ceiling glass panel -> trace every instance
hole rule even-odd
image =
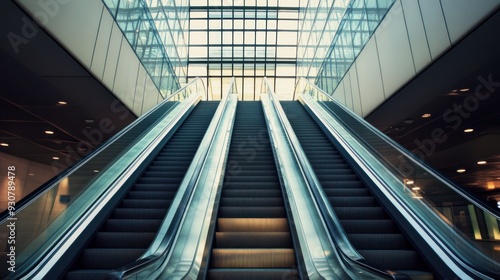
[[[299,11],[299,1],[255,0],[235,0],[231,1],[223,0],[199,0],[190,2],[190,33],[195,32],[190,38],[190,43],[188,65],[197,65],[188,69],[188,80],[204,74],[203,78],[207,79],[208,93],[207,99],[220,99],[225,92],[225,85],[229,77],[236,77],[237,86],[240,92],[240,99],[247,100],[258,99],[261,82],[266,75],[275,87],[278,83],[284,85],[294,84],[296,69],[296,52]],[[276,31],[278,27],[284,34],[278,36]],[[293,94],[289,92],[289,100]],[[285,82],[278,82],[285,78]],[[207,49],[202,52],[201,48]]]

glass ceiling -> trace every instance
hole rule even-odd
[[[281,99],[292,99],[296,75],[297,35],[299,16],[299,0],[191,0],[189,11],[190,18],[189,37],[188,80],[202,76],[208,89],[207,100],[220,99],[227,88],[231,78],[235,77],[241,100],[258,100],[262,78],[266,76],[273,86],[275,91]]]
[[[207,100],[220,100],[234,76],[241,100],[258,100],[262,78],[266,77],[281,100],[293,100],[296,77],[303,76],[311,80],[328,93],[332,94],[355,58],[369,39],[395,0],[236,0],[103,0],[160,91],[165,98],[183,84],[197,77],[201,77],[207,87]]]

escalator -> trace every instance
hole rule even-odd
[[[83,188],[93,177],[94,170],[104,170],[108,165],[112,164],[117,156],[124,151],[143,133],[166,114],[168,114],[169,110],[177,103],[173,102],[166,102],[157,110],[155,110],[145,117],[142,121],[138,123],[114,141],[112,141],[108,146],[100,148],[103,150],[98,157],[90,159],[87,164],[84,165],[75,172],[75,175],[79,175],[77,180],[80,180]],[[75,184],[75,178],[72,178],[72,183]],[[91,135],[94,137],[98,138],[96,135]],[[67,169],[68,172],[71,169]]]
[[[278,174],[275,163],[261,103],[257,101],[245,101],[238,104],[219,205],[214,238],[209,256],[207,274],[207,279],[279,279],[298,278],[297,262]]]
[[[109,271],[118,268],[134,261],[143,254],[152,242],[177,191],[217,108],[219,102],[205,101],[199,103],[144,171],[125,196],[82,251],[65,275],[65,279],[103,279]]]
[[[359,178],[343,157],[299,102],[295,101],[282,101],[281,104],[294,131],[319,180],[328,199],[351,243],[364,258],[365,263],[375,268],[386,271],[396,271],[407,274],[413,279],[433,279],[433,274],[429,267],[384,208],[371,193],[369,189]]]

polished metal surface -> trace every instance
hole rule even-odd
[[[375,184],[380,191],[384,194],[412,226],[435,251],[442,261],[447,265],[447,269],[462,279],[491,279],[491,277],[484,274],[472,266],[465,263],[461,258],[466,257],[457,251],[459,247],[453,244],[462,244],[459,250],[466,250],[473,254],[477,254],[478,259],[485,260],[487,267],[489,262],[482,253],[472,248],[447,224],[442,215],[439,215],[425,204],[422,199],[408,192],[403,180],[399,179],[397,174],[393,173],[349,132],[339,120],[335,119],[329,111],[314,98],[307,94],[302,94],[299,99],[318,119],[327,130],[337,139],[339,143]],[[330,98],[324,96],[325,100]]]
[[[268,87],[262,86],[266,93],[261,95],[261,99],[265,114],[272,145],[274,149],[279,168],[284,184],[284,188],[288,198],[291,214],[293,220],[297,238],[301,249],[301,256],[303,260],[304,266],[302,273],[309,279],[357,279],[356,275],[347,269],[339,259],[339,254],[328,234],[321,216],[318,207],[313,198],[303,174],[297,161],[296,156],[287,134],[281,122],[276,108],[271,98],[272,91]]]
[[[334,245],[338,250],[341,259],[349,268],[355,274],[361,279],[393,279],[393,276],[387,273],[370,267],[363,263],[363,257],[357,251],[349,241],[343,228],[340,222],[332,208],[315,173],[304,152],[300,143],[277,98],[273,92],[269,90],[269,94],[276,110],[277,115],[282,125],[297,161],[298,166],[303,174],[306,185],[317,205],[320,215],[324,215],[324,222],[331,239]]]
[[[232,93],[234,87],[230,87],[228,93],[219,106],[212,122],[209,127],[200,147],[205,151],[205,156],[201,158],[195,157],[193,161],[193,166],[198,166],[199,171],[195,174],[188,173],[181,186],[188,184],[194,184],[193,191],[187,204],[178,231],[174,233],[174,238],[171,249],[167,252],[163,252],[164,256],[146,269],[125,277],[144,279],[167,279],[188,278],[195,279],[199,273],[212,216],[215,200],[223,178],[223,172],[233,124],[237,101],[237,95]]]
[[[24,277],[27,279],[42,279],[62,257],[75,240],[84,230],[119,190],[136,169],[148,156],[165,136],[169,134],[187,111],[201,100],[201,92],[195,92],[187,94],[182,93],[183,88],[178,92],[183,96],[178,99],[178,104],[161,120],[122,155],[122,159],[114,164],[106,170],[100,173],[98,178],[92,182],[74,203],[70,205],[66,211],[45,229],[45,234],[41,234],[40,237],[49,236],[53,239],[57,239],[49,248],[46,243],[41,246],[35,242],[31,244],[29,249],[40,255],[41,260],[35,267],[30,269],[30,273]],[[66,220],[71,217],[74,219]],[[57,235],[53,234],[60,231]]]

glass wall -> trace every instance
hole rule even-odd
[[[298,75],[314,80],[319,87],[328,93],[332,93],[357,56],[392,5],[396,0],[342,0],[338,1],[312,0],[301,13],[302,21],[299,34],[298,65]]]
[[[259,88],[263,77],[267,77],[274,86],[275,92],[283,98],[291,98],[295,82],[296,70],[297,34],[299,12],[299,0],[191,0],[190,5],[190,30],[188,79],[200,76],[205,80],[208,88],[208,99],[221,99],[223,93],[230,82],[232,76],[236,78],[236,84],[242,100],[254,100],[259,98]]]
[[[180,88],[181,84],[186,83],[187,55],[187,46],[184,30],[187,30],[188,4],[188,0],[178,0],[174,1],[168,0],[103,0],[110,12],[156,85],[165,99],[167,97]]]
[[[324,90],[331,94],[395,0],[313,0],[307,1],[289,0],[103,0],[165,98],[182,84],[196,77],[202,77],[208,88],[207,99],[220,99],[231,78],[235,77],[242,100],[256,100],[259,94],[255,89],[259,87],[263,77],[267,77],[281,99],[292,99],[296,75],[313,79]]]

